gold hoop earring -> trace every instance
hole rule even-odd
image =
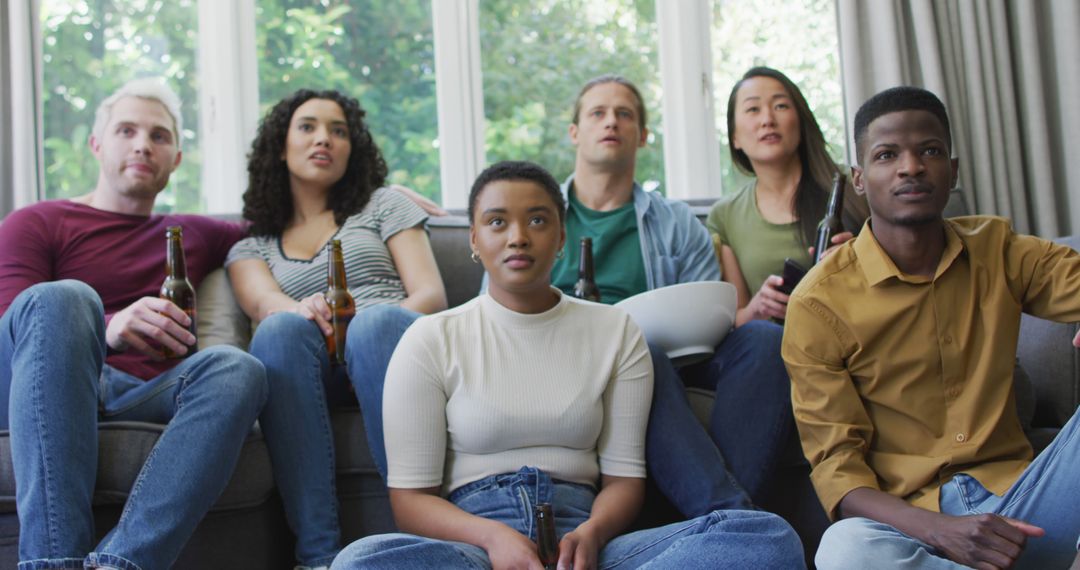
[[[473,263],[479,263],[480,259],[477,252],[474,249],[471,253],[470,258],[471,259]]]

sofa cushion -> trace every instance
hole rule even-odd
[[[462,215],[451,215],[429,218],[429,231],[432,248],[445,286],[449,307],[455,307],[477,296],[483,275],[483,267],[478,263],[473,262],[470,257],[469,232],[468,219]]]
[[[221,344],[230,345],[246,350],[249,344],[252,331],[251,322],[240,307],[233,294],[226,270],[221,267],[208,274],[200,285],[197,291],[198,310],[197,315],[198,345],[200,349]]]
[[[148,455],[164,429],[163,425],[139,422],[108,422],[98,425],[99,446],[97,478],[93,502],[95,506],[123,505]],[[262,504],[273,494],[274,488],[269,456],[261,433],[256,428],[243,444],[236,469],[222,494],[211,511],[243,509]],[[0,431],[0,513],[15,512],[15,494],[13,466],[11,460],[9,431]]]

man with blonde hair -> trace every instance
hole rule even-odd
[[[209,271],[221,265],[230,246],[244,234],[244,228],[200,216],[152,214],[154,201],[182,160],[180,99],[158,79],[138,79],[127,84],[100,104],[88,143],[101,168],[93,191],[76,199],[44,201],[11,213],[0,227],[0,429],[9,429],[20,527],[19,570],[62,568],[166,568],[172,565],[198,523],[223,490],[235,466],[243,442],[267,397],[268,389],[262,364],[242,351],[222,346],[196,351],[191,318],[172,303],[157,297],[165,264],[164,238],[167,226],[182,226],[189,278],[196,287]],[[143,464],[118,523],[96,546],[92,507],[97,471],[99,422],[122,420],[168,424]],[[163,348],[183,357],[166,360]]]

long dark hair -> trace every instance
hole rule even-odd
[[[807,248],[814,243],[818,223],[825,214],[828,197],[834,177],[842,172],[830,157],[824,136],[805,98],[797,86],[782,72],[768,67],[760,66],[749,69],[732,89],[728,100],[727,113],[728,142],[733,162],[743,173],[755,175],[751,160],[742,150],[734,147],[736,94],[745,81],[757,77],[768,77],[776,80],[783,85],[793,103],[799,119],[800,141],[797,151],[802,172],[793,200],[792,208],[798,224],[798,237]],[[857,232],[866,216],[859,212],[858,199],[849,184],[845,196],[845,228]]]
[[[252,222],[251,233],[260,236],[280,236],[293,216],[293,204],[288,166],[282,157],[292,117],[298,107],[311,99],[323,99],[333,101],[341,107],[346,119],[351,146],[346,170],[341,179],[334,184],[327,196],[327,207],[334,211],[335,222],[340,225],[350,216],[363,210],[375,190],[384,185],[388,170],[384,160],[364,120],[365,112],[360,106],[357,100],[334,90],[317,91],[301,89],[276,104],[263,119],[253,142],[248,162],[249,185],[244,194],[243,217]]]

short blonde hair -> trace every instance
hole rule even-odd
[[[116,102],[125,97],[136,97],[148,100],[156,101],[163,105],[173,120],[173,135],[178,149],[181,145],[182,119],[180,98],[162,79],[149,77],[131,80],[100,103],[96,111],[92,134],[99,139],[111,116],[112,108]]]

